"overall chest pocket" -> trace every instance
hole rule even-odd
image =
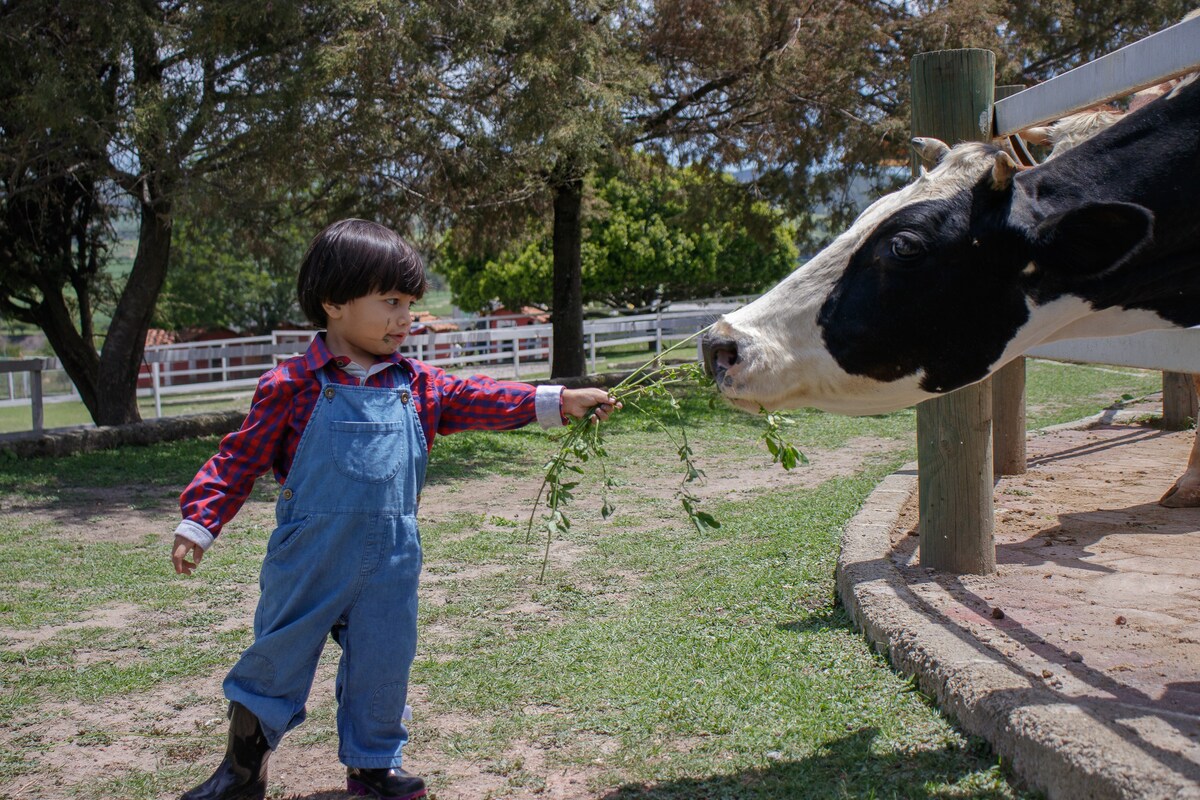
[[[388,481],[395,477],[408,454],[408,424],[404,422],[365,422],[331,421],[334,462],[339,472],[351,479],[362,482],[377,483]]]

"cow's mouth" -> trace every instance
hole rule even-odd
[[[739,362],[738,345],[736,341],[728,337],[707,333],[702,338],[701,344],[704,366],[707,374],[714,379],[719,389],[730,384],[731,380],[728,374],[729,369]]]

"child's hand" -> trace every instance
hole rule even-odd
[[[615,409],[621,408],[621,404],[605,390],[596,388],[586,388],[582,389],[564,389],[562,393],[562,405],[563,413],[571,418],[581,419],[586,416],[589,410],[595,409],[594,420],[599,421],[606,420]]]
[[[177,574],[190,575],[199,565],[205,552],[199,545],[183,536],[176,534],[172,554],[172,561]],[[191,551],[193,560],[189,562],[186,558],[189,550]]]

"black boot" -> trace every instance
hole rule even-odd
[[[360,796],[372,796],[380,800],[414,800],[426,796],[426,789],[423,779],[398,768],[360,768],[350,767],[347,771],[347,792]]]
[[[267,762],[271,751],[258,720],[254,714],[238,703],[232,702],[229,709],[230,726],[225,757],[211,777],[205,782],[183,795],[180,800],[264,800],[267,783]]]

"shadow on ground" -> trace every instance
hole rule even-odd
[[[794,760],[781,757],[765,766],[724,775],[677,779],[646,784],[626,784],[601,796],[603,800],[632,800],[636,798],[661,800],[749,800],[753,798],[801,800],[809,798],[892,796],[897,784],[914,787],[904,796],[912,799],[943,797],[943,792],[925,792],[905,779],[919,775],[937,774],[948,783],[955,783],[973,774],[955,770],[950,766],[962,754],[949,749],[916,753],[879,753],[875,741],[879,732],[873,728],[863,728],[826,744],[811,756]],[[968,794],[974,798],[1010,797],[1005,787],[999,785],[993,789],[973,785]],[[974,739],[969,745],[977,758],[980,772],[989,769],[987,744]]]

